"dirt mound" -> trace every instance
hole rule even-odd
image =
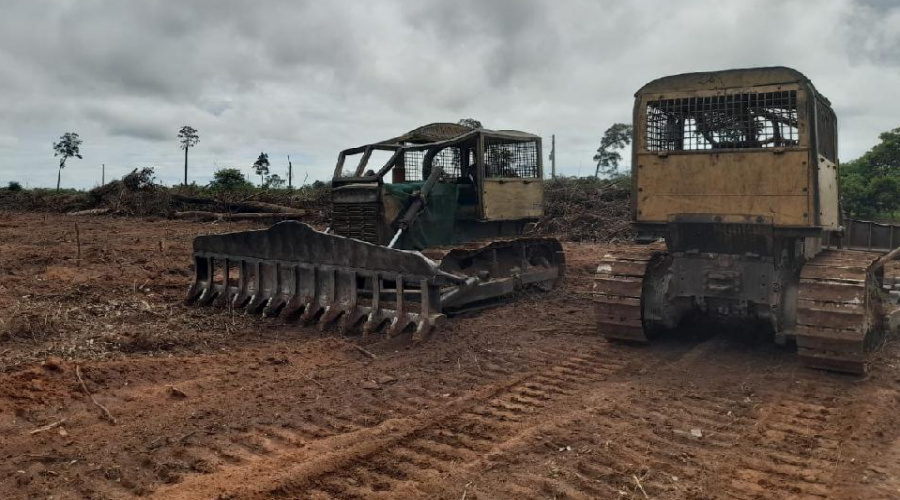
[[[154,183],[153,168],[143,168],[134,170],[122,178],[92,189],[89,193],[91,205],[88,209],[101,208],[107,208],[116,213],[127,215],[166,215],[174,209],[174,201],[169,189]]]

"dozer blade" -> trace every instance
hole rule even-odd
[[[465,278],[441,270],[437,263],[414,251],[397,250],[318,231],[299,221],[284,221],[267,229],[197,237],[194,241],[195,279],[186,299],[187,304],[214,305],[244,310],[248,313],[282,317],[309,324],[317,321],[321,329],[335,324],[343,331],[362,329],[364,333],[374,333],[385,327],[389,336],[398,334],[415,324],[415,338],[421,338],[444,318],[441,309],[441,289],[464,284]]]

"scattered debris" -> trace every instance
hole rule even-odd
[[[701,439],[703,438],[703,434],[700,428],[692,428],[690,432],[691,436],[697,439]]]
[[[73,216],[77,216],[98,215],[105,214],[110,212],[111,208],[94,208],[96,209],[77,210],[79,211],[70,212],[66,215]]]
[[[167,388],[169,396],[174,398],[183,399],[189,396],[184,392],[173,385],[169,385]]]
[[[639,489],[642,493],[644,497],[644,498],[648,499],[650,498],[641,483],[639,479],[636,475],[632,475],[634,481]]]
[[[382,388],[376,381],[370,380],[364,380],[361,385],[362,389],[372,390],[381,390]]]
[[[319,387],[324,389],[325,388],[324,385],[319,382],[311,377],[305,374],[301,375],[308,380],[314,383],[319,386]]]
[[[32,435],[40,433],[49,430],[53,429],[60,426],[65,423],[67,419],[65,418],[60,420],[35,429],[28,433]],[[64,430],[63,428],[61,434]]]
[[[62,371],[62,365],[63,361],[60,357],[54,356],[50,356],[42,363],[42,367],[48,370],[55,371]]]
[[[551,236],[570,241],[611,242],[632,241],[634,232],[630,223],[631,213],[631,190],[630,177],[625,176],[614,179],[580,178],[560,178],[546,181],[544,185],[544,216],[534,225],[534,233],[538,235]]]
[[[376,359],[376,355],[358,345],[353,343],[349,343],[349,345],[358,351],[372,359]]]
[[[77,378],[83,390],[89,397],[92,403],[100,409],[101,409],[103,417],[112,424],[116,426],[117,422],[116,420],[112,415],[107,408],[98,402],[97,401],[92,393],[88,389],[82,377],[79,365],[76,365],[75,370]]]

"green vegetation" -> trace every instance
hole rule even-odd
[[[840,170],[841,193],[843,209],[853,217],[878,218],[894,218],[894,214],[900,209],[900,127],[880,134],[880,143],[875,146],[859,158],[842,164]]]
[[[188,125],[184,125],[179,129],[178,136],[180,147],[185,152],[184,169],[184,184],[188,185],[188,152],[190,148],[195,146],[199,141],[199,136],[196,129]]]
[[[238,168],[223,168],[214,172],[213,176],[213,180],[209,183],[208,188],[214,192],[223,192],[246,191],[252,190],[254,186],[244,176]]]
[[[62,135],[59,141],[53,144],[54,156],[60,157],[56,190],[59,192],[61,180],[61,172],[69,158],[75,157],[79,159],[83,159],[80,153],[80,146],[83,142],[77,133],[71,132],[67,132]]]
[[[7,189],[8,191],[15,192],[21,191],[23,189],[20,183],[16,181],[10,181],[8,184]]]
[[[601,139],[601,144],[593,158],[597,164],[595,172],[595,177],[599,177],[602,173],[605,177],[613,177],[619,175],[618,170],[619,162],[623,160],[619,151],[631,144],[633,128],[631,124],[615,123],[606,130]]]

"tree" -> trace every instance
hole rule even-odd
[[[67,159],[74,157],[82,159],[80,152],[80,146],[83,142],[77,133],[71,132],[67,132],[61,136],[59,141],[53,144],[54,156],[59,156],[60,160],[58,172],[58,178],[56,190],[59,191],[61,179],[61,171],[65,166]]]
[[[857,159],[843,164],[840,169],[841,195],[843,209],[856,216],[870,217],[881,214],[891,214],[900,208],[900,127],[878,135],[881,142]]]
[[[272,174],[266,178],[266,185],[273,188],[277,189],[282,187],[285,185],[286,181],[277,174]]]
[[[270,165],[267,153],[261,152],[254,164],[252,165],[257,175],[259,175],[261,179],[261,185],[266,186],[265,178],[269,173],[269,167]]]
[[[478,129],[483,128],[482,123],[478,120],[470,118],[459,119],[458,124],[474,129]]]
[[[252,183],[248,182],[239,169],[233,168],[223,168],[213,172],[213,179],[209,184],[209,188],[218,191],[234,191],[243,190],[252,187]]]
[[[184,172],[184,184],[188,185],[188,152],[189,148],[194,147],[199,141],[199,136],[196,129],[185,124],[178,132],[178,138],[180,142],[180,148],[184,150],[185,155]]]
[[[618,150],[623,149],[631,143],[633,129],[631,124],[615,123],[605,131],[601,140],[601,144],[593,158],[597,163],[597,167],[595,171],[595,177],[599,177],[602,172],[605,176],[612,176],[616,174],[619,163],[623,158]]]

